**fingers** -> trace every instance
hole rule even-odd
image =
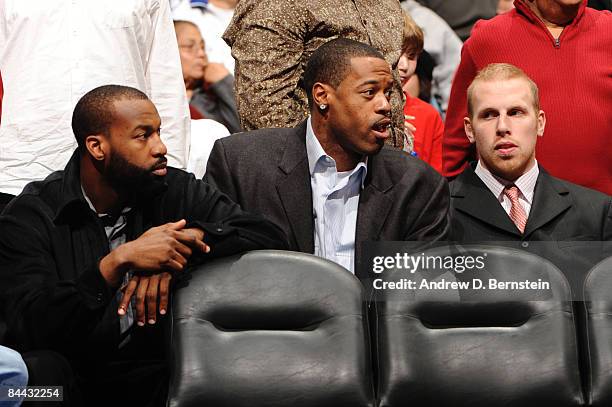
[[[186,220],[184,219],[182,219],[176,222],[170,222],[165,225],[163,225],[167,228],[174,230],[180,230],[184,228],[186,224]]]
[[[170,283],[172,276],[170,273],[164,272],[161,276],[159,284],[159,311],[160,315],[165,315],[167,311],[168,304],[169,298],[169,291]]]
[[[155,274],[150,277],[149,282],[146,293],[146,307],[148,319],[147,322],[151,325],[156,323],[157,306],[158,294],[158,289],[160,278],[160,274]]]
[[[189,228],[178,232],[177,231],[175,235],[177,240],[187,245],[192,249],[206,253],[210,252],[210,248],[203,240],[204,236],[204,232],[202,230],[195,228]]]
[[[149,283],[151,277],[147,276],[140,276],[139,282],[138,286],[136,290],[136,311],[137,315],[136,318],[138,326],[145,326],[145,302],[147,290]]]
[[[130,279],[128,284],[124,287],[120,289],[124,291],[118,308],[118,315],[122,316],[126,315],[130,300],[135,290],[138,285],[139,280],[139,276],[135,276]]]

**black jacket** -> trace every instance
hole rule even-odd
[[[98,358],[112,357],[119,344],[119,321],[116,311],[115,290],[108,287],[98,268],[99,260],[110,252],[106,235],[98,217],[89,207],[82,195],[79,171],[79,155],[77,150],[63,171],[54,172],[43,181],[30,183],[5,209],[0,217],[0,291],[5,306],[4,311],[8,326],[8,342],[18,350],[53,349],[71,358],[81,359],[94,355]],[[204,182],[195,179],[193,175],[173,168],[168,168],[165,191],[134,206],[127,217],[127,240],[133,240],[151,227],[185,218],[190,226],[197,226],[205,231],[205,240],[211,247],[211,252],[198,260],[255,249],[288,247],[282,231],[264,219],[246,214],[226,196]]]

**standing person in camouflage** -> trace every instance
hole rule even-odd
[[[297,125],[308,116],[309,110],[302,77],[305,65],[311,55],[320,45],[334,38],[343,37],[370,44],[381,52],[393,68],[395,83],[391,99],[393,115],[393,136],[387,140],[389,144],[412,151],[412,138],[405,135],[403,128],[403,98],[396,66],[401,54],[403,22],[399,0],[311,0],[298,2],[290,0],[241,0],[237,5],[233,19],[224,35],[224,39],[232,48],[232,54],[236,61],[235,71],[237,104],[242,126],[246,130],[275,127],[289,127]]]

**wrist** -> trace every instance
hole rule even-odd
[[[100,272],[109,285],[112,287],[118,286],[121,282],[125,273],[129,268],[129,262],[121,245],[100,260],[99,267]]]

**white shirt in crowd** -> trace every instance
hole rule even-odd
[[[201,119],[197,120],[191,120],[191,144],[187,168],[187,171],[195,174],[196,178],[201,179],[205,173],[208,160],[213,147],[216,140],[230,135],[228,129],[222,124],[210,119]]]
[[[135,87],[147,94],[158,108],[162,121],[162,138],[168,148],[169,164],[181,168],[186,167],[189,144],[189,113],[176,39],[170,14],[168,0],[52,0],[0,0],[0,66],[4,87],[2,119],[0,126],[0,192],[17,195],[29,181],[44,179],[51,171],[63,169],[77,145],[71,127],[72,112],[77,102],[86,92],[101,85],[116,84]]]
[[[221,37],[230,23],[234,13],[234,9],[225,9],[217,7],[209,1],[206,7],[192,7],[189,0],[178,0],[174,2],[172,14],[175,20],[183,20],[192,22],[197,25],[205,42],[206,53],[210,62],[222,63],[230,73],[234,74],[235,61],[231,54],[231,49]]]

